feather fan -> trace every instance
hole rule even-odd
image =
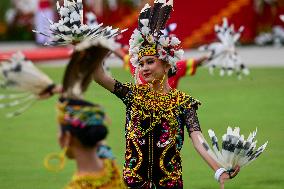
[[[257,132],[257,130],[253,132],[248,136],[247,140],[244,139],[244,135],[240,135],[240,129],[237,127],[233,129],[230,127],[227,128],[227,133],[222,136],[222,142],[220,146],[219,145],[218,140],[213,130],[210,129],[208,132],[212,143],[211,146],[207,143],[205,139],[199,136],[200,141],[208,153],[219,165],[229,171],[232,171],[234,167],[238,166],[243,167],[249,164],[257,158],[265,149],[268,143],[268,142],[256,149],[256,145],[257,141],[255,139]]]
[[[54,86],[52,80],[46,75],[34,66],[32,62],[25,59],[25,56],[20,52],[16,52],[18,53],[13,54],[9,60],[5,61],[0,64],[1,86],[0,88],[4,90],[4,94],[0,95],[0,109],[4,109],[9,108],[16,106],[22,106],[13,113],[7,114],[8,117],[12,117],[20,114],[30,107],[36,100],[38,95],[39,95],[43,92],[50,90]]]

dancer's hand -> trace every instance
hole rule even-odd
[[[240,166],[236,166],[234,169],[234,172],[230,173],[230,174],[226,172],[223,173],[220,177],[220,182],[219,180],[220,184],[220,189],[224,189],[224,185],[225,181],[229,180],[227,179],[231,179],[233,178],[238,174],[240,170]]]
[[[61,94],[62,92],[62,86],[60,85],[54,85],[49,89],[44,91],[38,95],[38,99],[47,99],[54,95],[55,94]]]

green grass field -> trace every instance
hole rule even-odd
[[[199,99],[203,103],[198,112],[201,125],[205,136],[207,137],[207,130],[212,127],[220,138],[228,126],[241,126],[241,132],[246,136],[257,127],[259,132],[257,138],[259,146],[268,140],[269,144],[265,153],[249,166],[244,168],[237,177],[226,185],[226,189],[277,189],[284,188],[284,149],[284,68],[261,68],[251,70],[251,76],[240,80],[233,77],[222,78],[218,76],[213,77],[209,75],[207,70],[201,69],[195,77],[188,77],[183,79],[180,84],[180,90],[184,91]],[[2,116],[5,112],[1,111],[0,124],[0,189],[62,189],[70,179],[75,169],[74,162],[68,160],[65,169],[61,172],[55,173],[47,171],[43,166],[43,159],[49,152],[60,152],[57,143],[57,127],[55,119],[55,109],[56,96],[48,100],[38,102],[23,115],[13,119],[7,119]],[[108,141],[117,157],[118,164],[122,167],[124,150],[124,107],[121,101],[105,90],[93,83],[86,96],[88,100],[102,104],[112,119]],[[218,188],[218,184],[213,178],[214,173],[194,150],[187,136],[183,148],[183,174],[185,189],[209,189]],[[42,68],[47,74],[57,82],[61,80],[63,68]],[[121,81],[129,81],[131,78],[129,74],[121,69],[113,69],[112,74]]]

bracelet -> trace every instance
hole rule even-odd
[[[233,175],[232,177],[232,173],[236,170],[233,169],[231,169],[227,171],[228,174],[230,179],[234,178],[236,175]]]
[[[225,168],[219,168],[215,173],[214,177],[219,183],[220,177],[223,173],[227,171]]]
[[[53,95],[53,90],[56,86],[57,85],[53,83],[53,84],[48,85],[39,95],[41,95],[47,93],[51,96]]]

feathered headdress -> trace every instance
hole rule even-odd
[[[130,45],[129,54],[131,58],[130,60],[133,66],[137,67],[140,59],[144,56],[157,56],[158,58],[167,62],[173,67],[177,61],[181,59],[184,52],[180,47],[180,43],[179,39],[173,36],[165,36],[162,32],[165,28],[166,23],[169,18],[173,8],[173,0],[165,1],[167,0],[155,0],[152,8],[149,4],[146,4],[140,13],[138,20],[138,28],[134,30],[134,31],[129,42]]]
[[[246,75],[250,74],[248,69],[243,63],[241,59],[236,50],[236,49],[235,45],[241,36],[242,31],[243,32],[244,28],[243,26],[238,29],[238,31],[235,31],[234,26],[233,24],[229,26],[227,18],[225,18],[224,17],[222,26],[216,25],[215,26],[215,30],[217,37],[220,42],[215,42],[208,45],[201,46],[198,50],[206,51],[210,51],[209,63],[210,68],[209,70],[212,75],[213,73],[213,69],[217,67],[220,67],[220,76],[224,76],[226,72],[228,75],[232,75],[234,71],[236,72],[240,79],[241,75],[242,74]]]
[[[238,166],[243,167],[247,165],[256,159],[264,151],[266,147],[268,142],[264,144],[257,149],[256,150],[256,145],[257,141],[255,139],[257,132],[257,130],[252,133],[251,132],[246,141],[244,138],[244,135],[240,135],[240,128],[235,128],[227,127],[227,133],[223,135],[222,139],[222,143],[220,146],[218,143],[218,139],[215,134],[213,130],[208,130],[209,135],[211,139],[212,145],[211,149],[209,145],[203,138],[199,137],[200,142],[201,142],[208,153],[218,164],[224,168],[229,172],[232,172],[235,167]]]
[[[16,91],[18,93],[10,93],[4,92],[6,93],[0,96],[0,100],[6,102],[0,104],[0,108],[9,108],[14,106],[18,106],[22,105],[17,111],[7,114],[8,117],[12,117],[20,114],[30,107],[36,100],[38,96],[42,93],[52,92],[51,91],[54,86],[53,81],[46,75],[35,67],[31,61],[26,60],[24,55],[20,52],[13,54],[9,60],[4,62],[0,63],[0,76],[2,76],[2,80],[0,84],[1,88],[9,91],[10,90]]]
[[[121,31],[118,29],[114,29],[110,26],[104,27],[96,22],[96,15],[89,13],[87,16],[88,20],[87,21],[88,25],[83,24],[83,9],[82,0],[64,0],[63,6],[60,6],[59,2],[57,2],[57,10],[60,16],[60,20],[55,23],[49,20],[50,25],[49,28],[50,34],[38,31],[34,31],[47,36],[51,39],[49,45],[65,45],[70,44],[75,45],[75,50],[65,71],[63,82],[63,92],[65,97],[78,99],[82,98],[82,94],[86,91],[92,79],[93,70],[97,64],[101,63],[108,54],[120,46],[115,40],[114,38],[126,30]]]

